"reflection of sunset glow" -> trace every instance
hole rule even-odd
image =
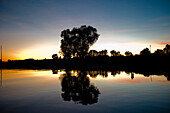
[[[51,72],[51,70],[30,70],[24,69],[26,70],[22,69],[23,70],[18,69],[12,70],[14,69],[8,70],[10,69],[6,69],[2,70],[2,82],[3,86],[16,85],[24,84],[26,86],[29,84],[31,84],[33,88],[35,85],[39,85],[39,82],[42,82],[44,84],[51,84],[50,80],[52,79],[56,80],[53,78],[55,77],[51,78],[52,76],[49,76]]]
[[[7,69],[9,70],[4,69],[2,72],[3,72],[3,80],[15,79],[28,78],[41,76],[48,75],[49,71],[50,70],[46,71],[48,70],[45,71],[45,70],[40,71],[42,70],[22,70],[24,69],[20,70],[20,69],[15,70],[11,70]],[[16,76],[13,76],[14,72]],[[38,72],[40,73],[37,73]],[[41,73],[42,72],[44,73]]]
[[[131,78],[131,74],[128,74],[124,72],[120,72],[120,74],[112,75],[111,76],[111,72],[107,72],[108,76],[106,77],[101,76],[103,75],[98,74],[96,77],[96,78],[91,77],[89,74],[86,76],[90,78],[90,81],[105,81],[119,83],[135,83],[152,82],[168,82],[166,77],[163,75],[151,75],[148,77],[143,76],[145,75],[139,74],[134,74],[134,78],[132,80]],[[56,74],[52,74],[51,70],[18,70],[20,69],[14,70],[9,70],[4,69],[3,72],[3,80],[21,79],[28,78],[43,77],[47,77],[48,79],[49,75],[53,78],[63,78],[61,77],[66,76],[66,72],[63,70],[56,70],[57,72]],[[78,76],[79,71],[72,71],[74,70],[70,71],[71,76]],[[15,72],[15,76],[13,75]]]

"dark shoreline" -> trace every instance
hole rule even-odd
[[[58,70],[63,70],[68,71],[72,70],[79,71],[91,74],[90,76],[95,77],[99,74],[103,76],[103,77],[107,77],[107,73],[108,71],[112,73],[112,75],[116,75],[114,74],[121,72],[119,71],[124,71],[127,73],[131,73],[141,74],[147,77],[151,75],[164,75],[167,79],[169,82],[170,78],[170,57],[168,56],[159,56],[155,57],[149,56],[132,56],[126,57],[122,56],[116,57],[103,56],[101,57],[92,57],[82,58],[62,59],[53,59],[35,60],[31,59],[23,60],[11,61],[0,63],[1,68],[6,69],[22,69],[41,70],[52,70],[52,74],[57,74]]]
[[[139,71],[162,72],[160,71],[169,72],[170,70],[170,57],[168,56],[131,56],[127,57],[123,56],[113,57],[105,56],[101,56],[99,57],[90,57],[82,58],[62,59],[52,59],[36,60],[32,59],[20,60],[12,60],[14,61],[9,60],[8,62],[0,62],[0,68],[7,69],[63,69],[82,70],[117,70],[132,71],[134,70]]]

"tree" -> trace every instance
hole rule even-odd
[[[167,44],[164,49],[163,49],[165,54],[169,55],[170,53],[170,45]]]
[[[126,51],[125,54],[127,56],[133,56],[132,52],[128,51]]]
[[[57,54],[53,54],[52,57],[52,59],[58,59],[58,55]]]
[[[160,49],[158,49],[153,53],[158,56],[163,56],[164,55],[164,51]]]
[[[148,48],[143,49],[140,53],[140,55],[145,56],[149,56],[151,54]]]
[[[106,49],[101,51],[100,52],[99,50],[98,55],[103,56],[107,56],[108,54],[107,50]]]
[[[117,56],[117,52],[115,50],[111,50],[113,51],[110,51],[112,57],[113,56]]]
[[[84,25],[79,28],[73,28],[72,30],[66,29],[68,30],[63,30],[61,33],[61,39],[62,37],[61,43],[61,47],[60,45],[62,55],[66,58],[77,57],[82,57],[86,56],[89,50],[90,46],[91,46],[98,40],[99,34],[97,33],[97,29],[90,26],[89,26]]]
[[[118,51],[112,50],[111,52],[110,50],[111,56],[121,56],[120,52]]]
[[[94,57],[94,56],[98,56],[98,52],[95,50],[90,50],[89,52],[89,56]]]

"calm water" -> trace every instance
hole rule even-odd
[[[52,112],[59,113],[114,113],[112,112],[119,113],[127,112],[132,113],[168,113],[170,110],[170,81],[168,81],[168,78],[163,75],[144,75],[131,72],[116,71],[112,72],[107,71],[79,71],[51,70],[2,70],[1,82],[0,93],[0,113],[6,112],[13,113],[41,113],[43,112],[54,113]]]

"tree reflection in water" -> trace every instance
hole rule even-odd
[[[100,93],[98,88],[96,87],[92,84],[90,84],[90,80],[88,76],[86,75],[90,75],[90,77],[95,78],[98,76],[102,76],[103,78],[107,78],[108,76],[108,72],[111,72],[111,74],[114,78],[117,74],[120,75],[121,71],[114,70],[110,71],[84,71],[74,70],[74,72],[68,71],[65,72],[62,77],[60,77],[62,89],[62,95],[61,93],[62,98],[66,101],[73,101],[77,103],[79,103],[83,105],[93,104],[98,102],[98,97]],[[168,79],[166,80],[170,81],[170,73],[168,72],[163,72],[139,71],[134,71],[136,72],[130,71],[126,71],[124,72],[128,75],[130,75],[130,79],[134,79],[135,78],[135,74],[141,74],[146,77],[150,77],[152,75],[162,76],[163,75]],[[53,72],[53,74],[58,74],[58,71],[60,70],[52,70]]]
[[[107,78],[108,76],[108,71],[86,71],[88,75],[89,73],[90,77],[95,78],[99,75],[103,77],[103,78]]]
[[[62,94],[61,93],[62,98],[66,101],[71,101],[71,100],[77,103],[79,103],[83,105],[93,104],[98,102],[98,97],[100,93],[98,88],[91,84],[90,83],[89,77],[87,77],[87,73],[85,72],[79,71],[77,72],[77,76],[72,76],[70,71],[66,71],[66,74],[61,78]]]

